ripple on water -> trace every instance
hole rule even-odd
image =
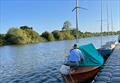
[[[57,83],[55,82],[59,83],[63,83],[63,81],[60,74],[59,73],[59,68],[58,67],[54,67],[48,66],[48,68],[47,69],[42,71],[28,72],[24,74],[20,75],[21,74],[14,76],[13,76],[9,78],[5,78],[2,83]]]
[[[7,77],[4,81],[3,79],[4,83],[57,83],[55,82],[59,83],[63,83],[61,76],[58,72],[59,71],[55,68],[51,69],[55,71],[50,71],[50,69],[46,69],[48,70],[42,72],[41,74],[41,72],[37,72],[31,73],[30,72],[23,75],[19,75],[14,77],[8,78]]]

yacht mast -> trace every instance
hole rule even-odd
[[[78,43],[78,0],[76,0],[76,43]]]
[[[112,7],[111,9],[111,32],[113,32],[113,20],[112,11]]]
[[[78,11],[79,7],[81,9],[88,10],[86,8],[80,7],[78,5],[78,0],[76,0],[76,6],[72,11],[72,13],[75,9],[76,11],[76,43],[80,42],[78,40],[78,26],[79,28],[78,19]]]
[[[102,0],[101,1],[101,48],[102,46]]]
[[[109,35],[109,20],[108,15],[109,17],[108,12],[108,0],[107,1],[106,5],[107,3],[107,35]]]
[[[78,0],[76,0],[76,6],[72,11],[72,13],[75,9],[76,11],[76,43],[78,43],[78,7],[79,9],[78,4]]]

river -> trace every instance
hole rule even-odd
[[[63,80],[61,76],[59,71],[60,67],[64,60],[65,55],[67,55],[68,51],[72,46],[75,42],[75,40],[64,40],[66,41],[61,41],[45,42],[33,44],[23,45],[17,45],[1,46],[0,49],[0,83],[63,83]],[[98,48],[99,48],[101,44],[100,39],[102,38],[100,37],[92,37],[88,38],[83,38],[79,39],[79,44],[82,45],[90,43],[93,43],[97,49]],[[118,36],[116,35],[112,36],[104,36],[103,39],[103,44],[107,41],[113,40],[117,40]]]

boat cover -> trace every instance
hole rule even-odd
[[[88,45],[84,45],[80,46],[80,49],[84,55],[84,59],[81,63],[80,66],[99,66],[103,65],[104,61],[103,57],[101,55],[96,49],[93,45],[94,44],[86,44]]]
[[[113,51],[114,50],[108,49],[98,49],[98,52],[104,57],[105,56],[109,56]]]

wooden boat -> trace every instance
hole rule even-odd
[[[74,71],[71,70],[69,74],[67,75],[63,75],[62,73],[62,75],[64,79],[65,83],[91,83],[91,82],[96,75],[101,69],[101,66],[80,66],[80,68]],[[98,49],[98,52],[103,56],[104,60],[104,62],[105,62],[112,52],[111,50],[105,49]]]
[[[100,70],[102,68],[99,68],[103,65],[104,61],[103,57],[100,55],[93,45],[94,44],[86,44],[88,45],[84,45],[80,46],[81,51],[85,54],[84,55],[85,59],[80,63],[80,67],[76,70],[71,70],[71,68],[67,74],[61,73],[66,83],[90,83],[96,75]]]
[[[104,62],[103,58],[98,52],[92,44],[88,44],[90,45],[80,46],[80,50],[84,53],[84,59],[81,63],[79,69],[75,70],[69,70],[71,71],[67,74],[62,74],[63,77],[66,83],[90,83],[92,80],[100,70],[100,66],[102,66]],[[78,8],[80,8],[82,7],[78,7],[78,0],[76,0],[76,6],[72,11],[76,10],[76,32],[77,30],[76,35],[76,41],[78,44],[78,32],[77,34],[78,30]],[[84,9],[86,8],[81,8]]]
[[[65,83],[90,83],[92,80],[100,70],[101,68],[99,66],[95,67],[91,67],[90,65],[90,67],[86,66],[85,67],[81,67],[78,69],[72,72],[72,71],[67,75],[62,75],[65,81]]]

